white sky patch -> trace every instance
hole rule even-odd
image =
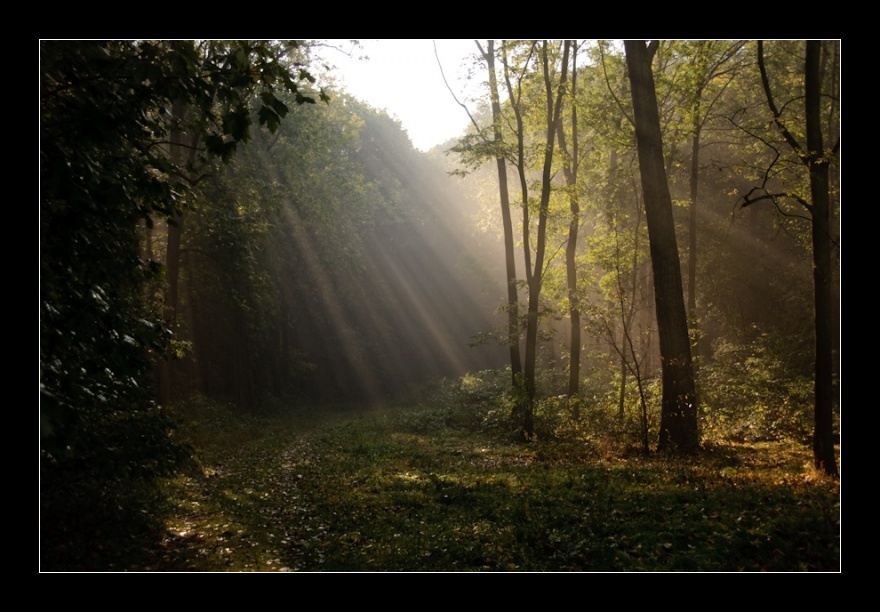
[[[350,58],[339,52],[328,51],[322,54],[336,67],[331,73],[350,94],[378,109],[385,109],[390,116],[399,119],[416,148],[424,151],[461,134],[470,123],[468,116],[456,102],[444,83],[431,39],[361,39],[362,48],[354,50]],[[475,86],[467,82],[463,65],[478,50],[473,40],[441,39],[436,41],[437,49],[446,77],[459,100],[463,102]],[[347,51],[352,46],[348,41],[337,40],[329,42]],[[475,112],[475,104],[469,103],[470,112]],[[364,55],[370,59],[358,59]]]

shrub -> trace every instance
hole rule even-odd
[[[732,439],[738,441],[763,441],[789,439],[804,441],[809,439],[812,431],[813,383],[810,377],[790,369],[780,341],[764,334],[745,345],[736,345],[722,340],[715,343],[713,359],[700,371],[703,433],[708,438]]]

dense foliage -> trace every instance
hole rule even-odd
[[[212,164],[211,157],[228,158],[255,122],[274,129],[288,108],[272,93],[275,88],[295,93],[297,103],[309,101],[291,70],[286,48],[276,44],[248,42],[48,41],[41,43],[40,240],[40,322],[41,516],[44,550],[55,552],[74,547],[110,523],[142,524],[149,493],[139,502],[130,500],[156,476],[168,472],[187,453],[167,435],[171,424],[166,410],[155,403],[150,374],[152,354],[163,355],[168,338],[165,327],[147,296],[147,282],[160,273],[161,265],[142,256],[140,226],[181,212],[186,186],[180,178]],[[170,143],[181,133],[190,134],[191,154],[186,168],[169,154]]]
[[[828,153],[819,160],[832,168],[827,194],[831,202],[827,229],[813,232],[808,171],[777,126],[788,126],[797,142],[805,138],[804,81],[806,47],[802,41],[766,43],[764,57],[774,100],[782,116],[775,123],[757,66],[757,44],[738,41],[661,41],[650,46],[662,143],[662,154],[684,281],[689,331],[695,359],[695,384],[711,402],[698,410],[699,419],[710,418],[716,409],[763,410],[715,392],[718,375],[739,378],[745,386],[754,381],[759,407],[779,403],[765,395],[777,392],[784,404],[792,391],[802,425],[804,381],[818,376],[810,370],[821,362],[824,381],[837,369],[837,336],[823,331],[837,328],[839,200],[837,145],[839,141],[839,48],[835,41],[823,41],[819,52],[822,128]],[[662,364],[657,313],[657,278],[651,267],[654,238],[649,236],[633,125],[632,94],[620,45],[603,41],[578,41],[577,89],[565,103],[578,111],[560,125],[569,143],[578,138],[582,154],[576,184],[561,180],[571,154],[554,156],[546,249],[553,254],[542,273],[540,354],[545,367],[579,367],[587,388],[568,396],[575,407],[600,401],[617,402],[621,419],[633,401],[641,404],[644,450],[656,445],[656,424],[646,428],[651,392]],[[475,129],[457,141],[460,164],[489,196],[483,198],[484,211],[497,208],[499,190],[494,156],[500,151],[512,177],[526,173],[521,196],[510,187],[520,292],[528,282],[542,207],[535,193],[544,179],[541,153],[548,143],[544,123],[549,107],[542,88],[541,41],[495,41],[509,95],[502,109],[503,140],[496,140],[492,118],[475,112]],[[785,376],[742,377],[731,371],[730,346],[762,347],[759,369],[784,363]],[[813,255],[817,241],[831,272],[822,278],[823,292],[830,289],[832,307],[814,311]],[[576,301],[585,334],[580,361],[573,357],[563,320],[574,320],[570,307]],[[578,248],[573,265],[560,255],[570,242],[571,199],[578,197]],[[838,408],[825,383],[815,395],[813,413],[826,419]],[[552,397],[564,390],[552,382],[538,394]],[[527,343],[524,319],[513,342]],[[490,66],[482,52],[474,54],[484,71]],[[501,235],[501,222],[495,218],[491,231]],[[835,469],[824,457],[820,462],[832,473]],[[570,291],[572,277],[576,277],[577,292]],[[493,95],[487,87],[484,105]],[[825,338],[819,350],[815,338]],[[563,41],[552,41],[558,51]]]
[[[181,367],[193,390],[236,403],[242,410],[258,410],[267,395],[353,399],[386,395],[414,383],[497,364],[494,347],[467,348],[472,336],[489,327],[495,298],[489,291],[495,284],[458,223],[468,199],[443,184],[448,178],[416,154],[397,121],[341,94],[328,106],[296,108],[275,135],[254,138],[225,169],[200,187],[209,206],[189,217],[184,246],[185,295],[181,305],[194,345]]]

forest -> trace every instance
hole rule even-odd
[[[415,149],[400,121],[347,93],[319,55],[321,40],[41,40],[40,49],[39,571],[44,572],[451,572],[456,571],[669,572],[840,571],[840,40],[476,40],[469,69],[480,95],[457,99],[471,127],[428,152]]]

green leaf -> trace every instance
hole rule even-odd
[[[270,108],[262,105],[258,113],[260,125],[267,127],[273,133],[277,130],[280,124],[280,118],[276,112]]]

